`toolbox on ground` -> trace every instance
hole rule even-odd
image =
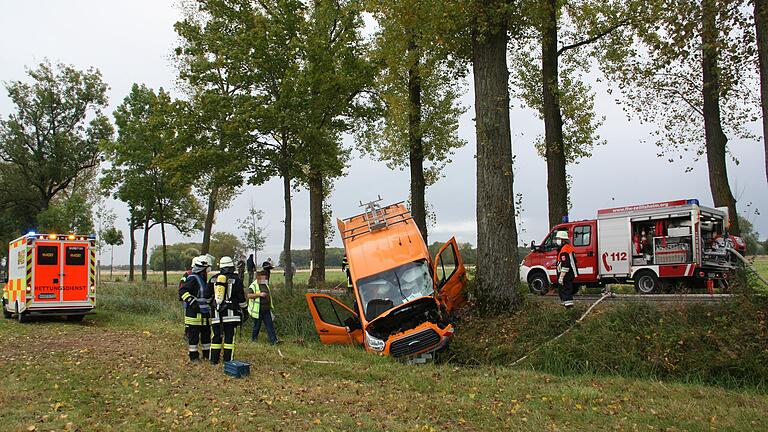
[[[236,378],[240,378],[249,375],[250,371],[250,363],[233,360],[224,363],[224,371],[226,375],[232,376]]]

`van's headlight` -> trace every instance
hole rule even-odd
[[[383,351],[385,347],[385,343],[383,340],[376,338],[372,336],[366,331],[365,332],[366,345],[373,350],[379,352]]]

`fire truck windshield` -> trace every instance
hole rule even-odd
[[[365,307],[365,315],[367,320],[372,320],[393,307],[409,302],[418,298],[433,295],[434,289],[427,262],[422,260],[405,264],[395,268],[358,280],[357,285],[362,303]]]

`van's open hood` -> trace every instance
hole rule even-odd
[[[429,315],[436,313],[438,309],[437,300],[431,296],[425,296],[397,306],[385,312],[367,324],[366,329],[369,333],[383,336],[412,328],[429,319]]]

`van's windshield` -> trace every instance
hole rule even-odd
[[[395,268],[358,280],[357,285],[361,300],[364,306],[364,312],[367,320],[372,320],[388,310],[394,307],[421,297],[433,295],[434,291],[433,280],[430,274],[428,265],[426,261],[422,260],[405,264]]]

